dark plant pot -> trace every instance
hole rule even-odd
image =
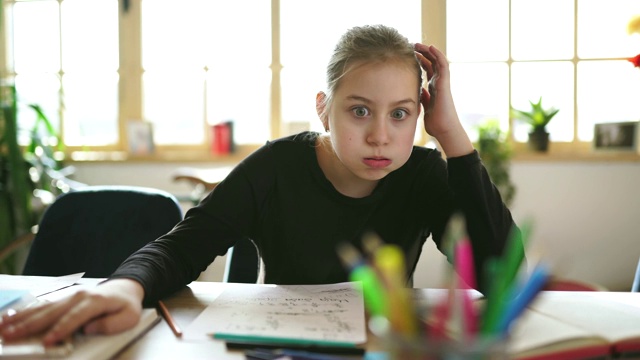
[[[536,130],[529,133],[529,137],[528,142],[530,149],[537,152],[545,152],[548,150],[549,138],[549,133],[544,130]]]

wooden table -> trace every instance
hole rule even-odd
[[[244,353],[240,351],[231,351],[227,350],[223,341],[213,339],[200,341],[188,341],[176,337],[163,319],[145,334],[118,354],[117,359],[223,359],[245,359]],[[182,290],[167,298],[165,302],[175,320],[184,331],[200,314],[229,284],[217,282],[193,282]],[[640,309],[640,293],[595,291],[584,292],[576,291],[545,291],[540,296],[552,298],[563,297],[578,298],[582,296],[597,297],[605,299],[609,302],[629,305]],[[432,304],[446,296],[446,290],[440,289],[415,289],[418,294]],[[73,286],[54,293],[59,295],[53,297],[47,296],[50,300],[86,286],[94,286],[101,279],[80,279],[81,286]],[[380,343],[373,335],[369,334],[369,340],[365,346],[370,351],[380,350]]]

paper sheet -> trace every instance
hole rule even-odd
[[[34,296],[40,296],[75,284],[85,273],[78,273],[69,275],[56,277],[40,276],[8,275],[4,274],[0,274],[0,290],[27,290]]]
[[[365,310],[359,283],[341,283],[324,285],[274,285],[234,284],[223,291],[185,330],[184,340],[196,340],[211,339],[212,334],[227,334],[247,336],[349,343],[358,344],[366,342]]]

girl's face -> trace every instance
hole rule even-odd
[[[344,167],[357,178],[376,182],[403,165],[411,154],[420,106],[418,91],[419,86],[414,68],[401,61],[389,61],[369,63],[361,62],[352,64],[340,81],[335,92],[326,117],[322,119],[325,127],[329,129],[333,150]]]

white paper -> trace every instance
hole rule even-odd
[[[0,274],[0,290],[26,290],[35,296],[39,296],[67,287],[75,284],[85,273],[78,273],[58,277],[42,276],[9,275]]]
[[[210,339],[213,334],[225,334],[261,337],[361,344],[366,342],[366,333],[364,303],[359,283],[341,283],[324,285],[273,285],[235,284],[225,289],[198,317],[185,331],[185,340],[200,340],[206,337]]]

